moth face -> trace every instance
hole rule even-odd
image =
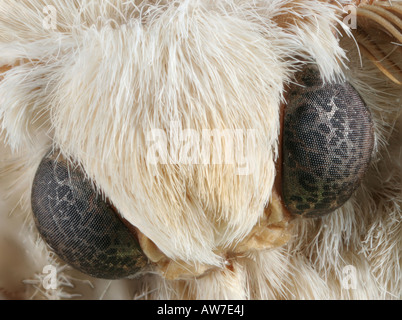
[[[289,238],[289,219],[296,216],[317,217],[333,212],[347,201],[358,186],[367,169],[373,148],[373,128],[369,111],[356,90],[348,83],[323,83],[317,67],[311,66],[296,74],[297,83],[288,88],[286,101],[277,108],[284,138],[279,132],[273,141],[280,141],[281,157],[272,158],[264,164],[269,167],[276,165],[276,184],[272,185],[262,215],[250,231],[235,244],[229,243],[220,247],[216,246],[214,252],[226,259],[253,250],[259,250],[284,245]],[[37,226],[44,239],[62,259],[78,269],[93,276],[112,279],[132,276],[146,268],[148,263],[153,263],[168,279],[189,275],[202,275],[216,266],[195,266],[187,261],[180,261],[180,266],[176,261],[169,258],[145,235],[126,220],[114,206],[101,194],[102,190],[91,184],[82,167],[75,167],[58,153],[54,152],[46,155],[39,167],[35,177],[32,192],[32,207]],[[193,174],[189,169],[212,169],[220,175],[222,170],[234,170],[236,166],[193,163],[185,163],[187,172],[179,174]],[[229,149],[222,143],[230,144],[232,136],[217,136],[209,146],[215,153]],[[165,160],[161,163],[153,162],[156,171],[170,165]],[[163,155],[167,146],[159,140],[158,151]],[[205,149],[197,150],[197,145],[192,144],[197,152],[194,156],[202,156]],[[251,158],[246,169],[250,169],[255,159]],[[219,226],[219,222],[210,218],[210,222]],[[185,144],[180,151],[183,160]],[[239,176],[239,172],[232,171],[233,177]],[[227,220],[236,215],[228,213]],[[218,185],[218,181],[212,180],[213,185]],[[186,206],[188,199],[181,199]],[[182,136],[175,142],[184,141]],[[181,162],[173,163],[180,168]],[[213,208],[205,205],[204,210]],[[261,148],[257,143],[254,148]],[[170,172],[176,177],[178,173]],[[187,264],[185,270],[182,263]],[[159,230],[164,226],[158,225]]]
[[[155,271],[168,279],[202,276],[216,270],[230,269],[231,261],[242,258],[252,252],[277,248],[287,243],[292,235],[292,222],[299,218],[318,218],[332,213],[346,202],[358,187],[369,165],[374,143],[373,123],[366,103],[352,85],[342,77],[343,52],[335,35],[335,15],[332,7],[317,2],[317,11],[296,6],[289,11],[284,7],[269,3],[255,8],[198,7],[183,7],[183,14],[173,5],[150,9],[140,20],[134,8],[132,17],[117,27],[104,21],[99,27],[83,28],[77,36],[78,42],[66,41],[59,47],[62,58],[55,64],[52,97],[44,113],[52,146],[41,161],[33,181],[32,194],[32,209],[39,232],[61,259],[87,274],[103,278],[130,277],[145,271]],[[255,16],[246,19],[236,10]]]

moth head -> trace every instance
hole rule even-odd
[[[94,216],[114,215],[113,224],[119,231],[127,241],[127,259],[135,260],[128,273],[135,273],[150,262],[167,277],[181,277],[187,269],[191,275],[203,275],[206,270],[226,268],[228,259],[255,250],[269,249],[285,244],[290,238],[290,217],[313,198],[316,207],[331,197],[324,195],[328,184],[322,183],[316,196],[305,192],[316,188],[318,182],[310,178],[321,165],[321,154],[327,167],[335,156],[323,154],[323,145],[329,145],[332,138],[341,133],[348,142],[347,148],[342,151],[342,142],[328,149],[334,154],[351,151],[361,145],[353,145],[352,131],[358,129],[364,148],[364,156],[359,165],[349,167],[357,170],[358,179],[352,179],[345,196],[326,207],[325,213],[332,211],[347,200],[367,167],[373,144],[370,115],[358,94],[343,78],[344,51],[340,47],[334,30],[338,20],[335,7],[316,1],[295,1],[252,3],[246,6],[185,1],[180,4],[169,2],[165,5],[121,3],[117,9],[107,3],[99,4],[99,12],[66,3],[58,29],[51,31],[38,27],[36,36],[3,58],[6,67],[0,87],[1,106],[0,112],[8,143],[15,149],[43,145],[36,142],[37,137],[48,141],[41,151],[32,196],[33,210],[43,235],[47,229],[40,221],[49,210],[61,211],[56,205],[43,207],[53,189],[67,190],[88,202],[81,207],[92,206]],[[321,140],[304,135],[310,124],[327,134]],[[359,153],[355,151],[353,157],[340,158],[344,170]],[[337,122],[347,121],[348,129],[337,130],[331,119]],[[57,171],[60,166],[72,177],[59,180]],[[58,238],[53,246],[63,254],[64,242]],[[312,160],[306,163],[309,152],[318,154],[318,164]],[[321,101],[336,105],[329,115]],[[355,106],[350,112],[344,110],[350,101]],[[79,224],[90,218],[79,213]],[[328,167],[324,177],[336,177]],[[80,247],[78,235],[71,251]],[[337,191],[344,188],[343,180],[337,182]],[[102,261],[101,253],[91,261]],[[73,217],[76,207],[67,209]],[[282,179],[282,189],[274,182]],[[67,200],[57,194],[59,203]],[[77,17],[86,17],[83,25]],[[314,75],[303,78],[312,69]],[[285,115],[281,128],[281,112]],[[49,154],[49,148],[57,152]],[[312,147],[306,144],[315,141]]]

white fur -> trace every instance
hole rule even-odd
[[[20,180],[8,192],[15,196],[22,193],[22,207],[15,210],[28,214],[21,243],[23,247],[36,247],[27,255],[31,261],[42,254],[41,263],[31,269],[31,280],[41,274],[41,266],[48,264],[61,265],[40,241],[36,244],[29,203],[30,188],[37,165],[50,146],[58,148],[64,156],[77,162],[126,219],[145,234],[168,258],[193,264],[214,266],[215,270],[197,279],[167,280],[154,273],[132,280],[109,283],[99,280],[93,280],[98,289],[84,288],[66,292],[84,294],[90,297],[105,296],[102,286],[121,297],[226,299],[401,298],[401,234],[400,141],[396,141],[398,124],[394,122],[401,110],[401,89],[388,83],[375,67],[366,62],[360,69],[355,43],[350,39],[343,39],[340,47],[334,28],[339,22],[334,6],[315,0],[216,1],[200,0],[166,1],[81,1],[79,6],[68,0],[46,1],[58,10],[57,30],[46,30],[42,26],[44,1],[36,0],[16,2],[0,0],[0,65],[13,65],[0,83],[0,116],[5,142],[10,148],[2,158],[17,172],[8,174],[3,168],[4,181]],[[285,87],[296,70],[306,63],[316,63],[324,79],[330,81],[344,77],[356,87],[371,111],[374,119],[376,144],[371,168],[361,187],[344,206],[329,216],[319,220],[294,220],[293,239],[283,247],[267,251],[251,251],[231,262],[233,271],[227,268],[226,250],[246,236],[261,218],[270,198],[276,172],[275,163],[278,154],[279,110]],[[183,129],[256,129],[256,146],[248,155],[253,169],[252,175],[237,175],[234,164],[210,165],[161,164],[154,166],[147,163],[147,132],[156,128],[169,133],[173,121],[180,123]],[[358,289],[342,288],[343,268],[348,265],[357,267]],[[88,279],[68,269],[61,269],[58,276]],[[50,297],[67,297],[63,285],[56,294],[43,292]],[[126,297],[120,285],[129,287]],[[25,298],[29,298],[28,292],[21,289]],[[22,220],[15,213],[11,219]],[[33,297],[41,296],[38,288]]]

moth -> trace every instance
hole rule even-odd
[[[1,208],[0,217],[0,298],[14,299],[401,299],[402,191],[401,187],[402,33],[402,2],[396,1],[256,0],[162,0],[99,1],[35,0],[18,1],[0,0],[0,116],[1,132],[0,177]]]

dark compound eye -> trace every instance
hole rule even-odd
[[[357,92],[349,83],[323,84],[317,70],[313,68],[307,68],[296,77],[304,87],[293,85],[288,92],[289,101],[286,107],[284,118],[283,142],[282,191],[285,204],[291,213],[308,217],[316,217],[330,213],[344,204],[358,187],[369,165],[374,141],[373,126],[370,114],[365,104]]]
[[[123,278],[135,274],[143,268],[147,262],[134,236],[118,217],[112,207],[106,203],[96,191],[80,169],[71,167],[68,162],[53,155],[48,155],[42,161],[35,176],[32,189],[32,208],[36,225],[42,237],[57,255],[68,264],[81,271],[94,277],[112,279]]]

